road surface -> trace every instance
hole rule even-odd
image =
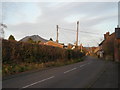
[[[29,73],[24,73],[17,75],[15,75],[11,77],[3,79],[3,80],[2,84],[3,88],[18,88],[22,89],[27,88],[101,88],[99,87],[108,88],[118,88],[118,76],[116,63],[112,62],[107,62],[103,60],[101,60],[88,56],[87,56],[84,61],[77,63],[69,65],[58,67],[48,69],[37,71],[36,71]],[[113,70],[114,72],[114,73],[109,71]],[[110,69],[108,68],[111,67]],[[110,72],[107,72],[108,71]]]

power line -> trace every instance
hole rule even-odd
[[[62,38],[63,36],[65,40],[66,39],[70,41],[75,43],[75,40],[73,40],[68,36],[71,36],[66,34],[68,33],[60,32],[62,34]],[[72,32],[74,31],[72,30],[69,31],[73,31],[71,32],[68,31],[70,30],[65,30],[65,29],[62,31],[67,31],[70,33],[74,33]],[[91,42],[90,38],[89,41],[86,42],[88,42],[92,43]],[[93,34],[90,35],[91,38],[91,35],[94,35],[94,37],[97,37]],[[61,39],[61,35],[59,35],[60,37]],[[87,37],[83,37],[81,38],[85,38]],[[82,34],[84,34],[83,32]],[[59,29],[60,31],[60,28]],[[74,32],[75,34],[75,31]],[[86,33],[85,32],[85,34],[86,34]],[[72,35],[73,35],[74,34],[72,34]],[[93,41],[92,40],[92,42],[93,42]]]
[[[80,31],[80,32],[92,34],[99,35],[97,34],[101,35],[102,35],[102,34],[90,32],[82,31]]]
[[[104,34],[90,32],[83,31],[79,31],[79,32],[91,34],[98,35],[102,35]],[[70,30],[68,31],[77,32],[73,29],[71,29],[63,28],[60,27],[58,28],[66,31]]]
[[[63,37],[67,39],[72,42],[75,41],[69,38],[71,37],[67,37],[70,35],[65,35],[67,34],[62,32]]]
[[[103,35],[101,34],[95,33],[82,31],[78,31],[82,33],[79,34],[89,34],[93,36],[93,35],[96,36]],[[68,31],[70,33],[76,33],[76,31],[63,29],[62,31]]]
[[[91,34],[87,34],[89,33],[85,34],[87,33],[79,33],[82,34],[85,36],[89,36],[87,35],[94,37],[102,37],[97,35]],[[71,33],[72,36],[73,34],[73,32],[67,32],[67,33]],[[65,31],[66,32],[66,30],[62,30]],[[75,33],[75,32],[74,31],[74,33]]]
[[[84,33],[87,34],[91,36],[91,35],[94,35],[94,36],[97,35],[98,36],[98,35],[104,35],[99,33],[87,32],[87,31],[82,31],[80,30],[80,31],[78,31],[78,25],[77,25],[77,30],[75,29],[62,28],[62,27],[58,27],[58,28],[60,31],[67,31],[73,33],[73,32],[76,33],[77,32],[77,33],[80,32],[80,33]],[[62,34],[64,34],[63,36],[66,38],[71,41],[70,38],[66,37],[66,35],[65,35],[66,33],[61,32]],[[76,40],[76,42],[79,40]],[[76,43],[76,46],[77,46],[77,43]],[[77,23],[78,24],[78,22]],[[72,34],[73,35],[73,34]],[[65,35],[65,36],[64,35]],[[68,36],[69,36],[69,35]],[[78,37],[77,37],[78,38]]]
[[[62,37],[66,37],[64,38],[66,39],[73,42],[74,41],[75,43],[75,40],[71,40],[69,36],[71,35],[67,35],[67,33],[62,32],[60,33],[64,36]],[[88,42],[92,41],[89,39],[90,40],[86,42]],[[83,37],[81,38],[85,38],[87,37]],[[72,35],[73,35],[73,34],[72,33]],[[61,35],[60,34],[60,36],[61,36]]]
[[[59,27],[59,29],[66,30],[68,30],[76,32],[74,29],[70,29],[64,28]]]

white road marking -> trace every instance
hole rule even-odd
[[[88,64],[89,64],[93,63],[91,62],[84,64],[79,67],[82,67]]]
[[[86,65],[87,64],[84,64],[79,67],[82,67]]]
[[[76,69],[78,68],[74,68],[69,70],[68,70],[63,73],[67,73]]]
[[[40,83],[53,78],[56,76],[51,76],[51,77],[38,81],[31,84],[27,85],[21,88],[26,88],[34,85],[38,83]],[[78,68],[74,68],[69,70],[68,70],[64,72],[64,74],[74,70]],[[84,64],[79,67],[82,67],[88,64],[93,63],[91,62]]]
[[[91,62],[87,63],[89,64],[93,63]]]
[[[51,77],[38,81],[31,84],[27,85],[21,88],[26,88],[36,84],[39,83],[43,82],[50,79],[54,78],[56,76],[51,76]]]

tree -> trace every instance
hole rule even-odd
[[[10,35],[8,39],[9,40],[15,40],[14,36],[12,35]]]
[[[26,42],[33,43],[35,42],[31,39],[33,38],[28,38],[28,41]]]
[[[39,39],[38,44],[41,42]]]
[[[48,40],[53,41],[53,39],[51,38]]]
[[[4,28],[8,28],[7,27],[5,24],[1,23],[0,24],[0,37],[3,38],[4,38]]]

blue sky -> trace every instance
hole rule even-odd
[[[2,3],[3,15],[3,21],[8,27],[5,31],[5,36],[6,40],[11,34],[17,39],[15,40],[19,40],[26,36],[35,35],[39,35],[44,38],[46,39],[53,38],[53,40],[56,40],[56,25],[60,25],[58,26],[62,28],[73,29],[71,30],[67,30],[59,29],[59,42],[67,44],[67,43],[71,43],[73,44],[76,40],[76,22],[79,21],[80,23],[79,27],[79,31],[83,31],[81,32],[79,32],[79,44],[81,43],[85,46],[97,46],[97,45],[103,38],[103,34],[107,32],[108,30],[110,33],[114,32],[114,30],[118,23],[118,3],[116,2],[4,2]],[[84,33],[86,32],[91,32],[89,33]],[[96,34],[91,34],[94,33]]]

